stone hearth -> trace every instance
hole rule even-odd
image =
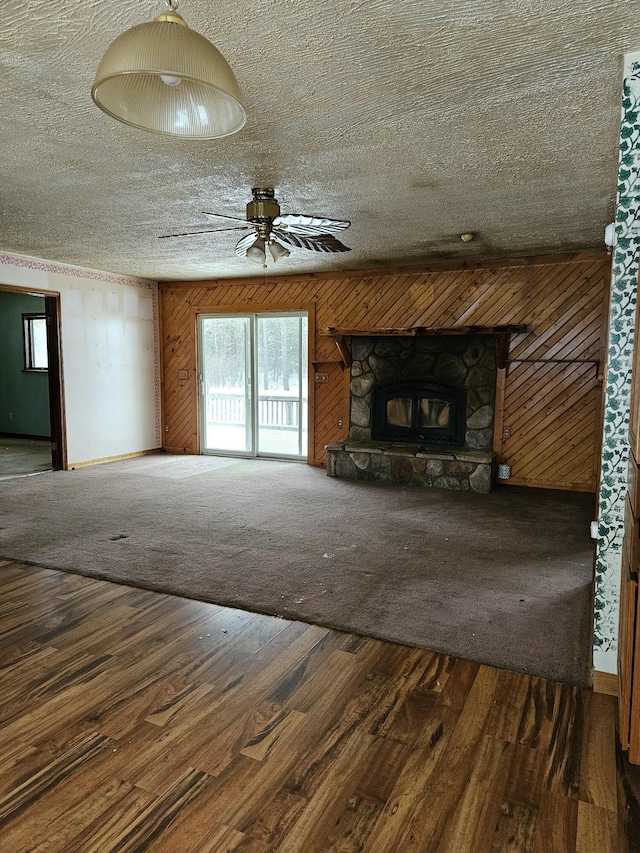
[[[327,446],[327,476],[358,480],[388,482],[404,485],[412,485],[486,493],[490,492],[493,478],[494,454],[488,451],[459,448],[431,447],[406,444],[401,445],[384,442],[358,442],[344,441]]]

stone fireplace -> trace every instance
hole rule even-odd
[[[327,446],[327,474],[331,476],[484,492],[490,491],[494,467],[493,432],[496,385],[496,339],[494,334],[448,334],[444,331],[440,334],[411,335],[353,336],[351,342],[349,440]]]

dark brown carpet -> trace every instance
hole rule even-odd
[[[46,473],[19,480],[0,482],[0,556],[87,575],[376,636],[528,673],[584,685],[588,680],[591,633],[591,592],[593,545],[588,533],[594,502],[592,495],[501,486],[488,495],[360,483],[327,478],[323,469],[282,462],[160,455],[74,471]]]

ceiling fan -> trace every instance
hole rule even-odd
[[[227,231],[252,229],[250,233],[240,239],[236,246],[236,254],[266,266],[266,256],[267,250],[274,262],[289,255],[288,246],[312,251],[332,253],[351,251],[333,234],[343,231],[351,225],[350,221],[343,221],[297,214],[281,214],[279,205],[272,188],[252,188],[252,201],[246,205],[246,219],[204,211],[205,215],[234,220],[245,224],[227,228],[208,229],[175,234],[162,235],[161,239]]]

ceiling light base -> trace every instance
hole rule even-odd
[[[280,215],[280,208],[275,196],[274,188],[253,188],[252,193],[253,197],[252,201],[247,204],[246,213],[246,217],[249,221],[262,220],[270,220],[274,219]]]

